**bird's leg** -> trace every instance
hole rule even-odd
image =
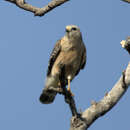
[[[71,91],[70,86],[70,79],[68,79],[68,86],[67,90],[70,91]]]
[[[70,84],[71,76],[69,76],[67,77],[68,81],[68,86],[67,90],[70,92],[71,96],[75,96],[74,95],[71,91]]]

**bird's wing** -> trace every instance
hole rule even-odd
[[[86,52],[86,48],[84,44],[83,45],[83,51],[81,63],[81,67],[79,68],[84,69],[86,62],[87,53]]]
[[[84,69],[86,62],[86,49],[84,43],[83,45],[83,53],[82,54],[80,66],[75,75],[75,76],[79,73],[80,69]]]
[[[56,43],[54,48],[51,54],[49,61],[47,73],[47,76],[49,76],[51,72],[53,65],[61,50],[61,44],[60,46],[61,40],[58,40],[57,43]]]

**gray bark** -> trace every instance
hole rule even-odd
[[[105,94],[105,96],[98,102],[93,102],[91,106],[82,113],[81,118],[73,117],[72,116],[71,122],[71,126],[70,130],[85,130],[97,119],[105,114],[113,108],[120,99],[125,93],[127,91],[128,87],[130,84],[130,61],[126,69],[123,73],[119,80],[117,82],[114,86],[109,93]]]
[[[14,4],[20,8],[26,10],[26,11],[30,11],[30,12],[34,13],[35,16],[43,16],[44,15],[53,9],[61,5],[62,4],[63,4],[68,1],[70,0],[53,0],[44,7],[40,8],[38,8],[27,3],[23,0],[4,0]]]

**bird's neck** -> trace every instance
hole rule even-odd
[[[69,37],[67,34],[66,36],[65,34],[64,39],[66,39],[67,42],[71,44],[76,43],[74,44],[78,43],[81,43],[82,41],[82,37]]]

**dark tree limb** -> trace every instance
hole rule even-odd
[[[59,78],[61,82],[60,82],[62,90],[63,90],[61,94],[63,94],[65,98],[65,101],[68,105],[69,103],[69,106],[73,117],[74,116],[79,117],[79,114],[78,114],[74,99],[72,96],[72,94],[68,91],[67,91],[66,87],[66,83],[65,79],[66,81],[65,74],[65,66],[61,66],[61,74]]]
[[[48,89],[50,89],[50,91],[54,91],[58,93],[63,95],[65,99],[65,102],[68,104],[72,114],[73,122],[72,126],[75,128],[77,128],[82,125],[83,127],[83,124],[86,126],[85,120],[80,116],[82,115],[78,113],[77,110],[75,103],[75,101],[72,95],[72,93],[66,89],[66,84],[65,71],[65,67],[64,65],[60,65],[61,71],[61,75],[59,76],[60,82],[60,86],[62,87],[57,88],[59,87],[55,88],[53,87]]]
[[[117,103],[120,99],[125,93],[127,91],[128,87],[130,84],[130,61],[126,69],[123,73],[120,79],[119,80],[111,90],[111,91],[106,94],[105,95],[99,102],[93,102],[91,106],[82,113],[81,118],[84,120],[79,120],[79,118],[77,119],[76,117],[72,117],[71,122],[71,126],[70,130],[85,130],[97,119],[105,114],[113,108]],[[79,126],[78,127],[73,124],[79,124]]]
[[[43,16],[44,15],[53,9],[61,5],[62,4],[63,4],[68,1],[70,0],[53,0],[44,7],[40,8],[38,8],[27,3],[23,0],[4,0],[14,4],[20,8],[26,10],[26,11],[30,11],[30,12],[34,13],[35,16]]]

